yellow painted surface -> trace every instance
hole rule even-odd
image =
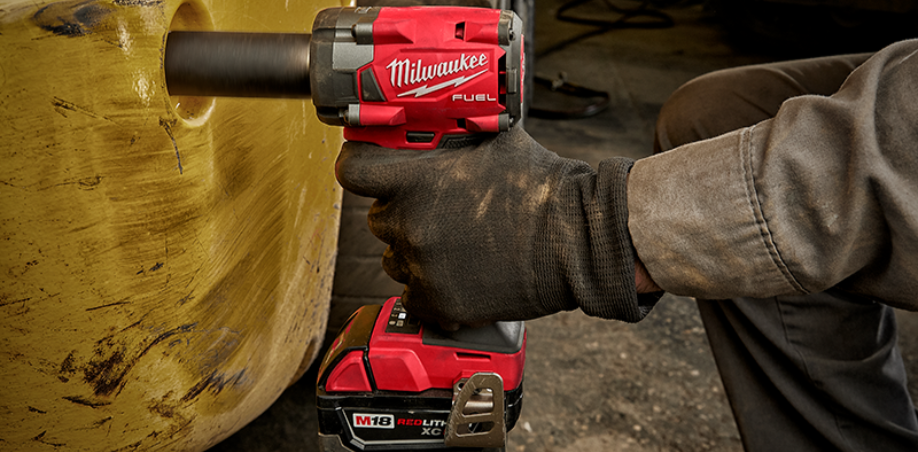
[[[233,0],[192,3],[169,0],[77,0],[54,2],[0,1],[0,377],[0,451],[70,451],[203,450],[237,430],[266,409],[315,356],[322,336],[328,309],[339,218],[340,188],[334,183],[333,162],[342,140],[340,130],[319,124],[309,100],[181,99],[168,96],[161,66],[165,33],[170,29],[309,32],[315,14],[324,7],[341,5],[335,0]]]

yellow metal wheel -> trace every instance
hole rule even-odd
[[[340,214],[341,190],[334,181],[333,166],[342,131],[319,124],[309,100],[260,100],[169,97],[161,65],[166,33],[171,29],[309,32],[315,14],[322,8],[341,4],[320,0],[185,2],[169,0],[75,0],[56,2],[13,0],[0,3],[0,313],[0,450],[90,450],[94,451],[203,450],[231,434],[263,411],[313,360],[325,329]]]

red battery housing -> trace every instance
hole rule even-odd
[[[409,445],[418,450],[443,450],[443,430],[452,402],[454,384],[479,372],[497,373],[504,380],[504,411],[508,432],[515,423],[521,408],[526,335],[523,322],[502,322],[485,328],[467,329],[449,334],[419,323],[402,308],[399,297],[393,297],[382,306],[374,305],[361,307],[345,324],[320,365],[317,390],[321,438],[335,437],[346,448],[329,450],[403,450]]]

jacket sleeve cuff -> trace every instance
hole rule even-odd
[[[795,284],[773,242],[767,221],[763,216],[754,185],[754,146],[759,145],[756,134],[766,135],[770,120],[759,125],[688,145],[636,162],[631,172],[628,184],[629,229],[637,254],[656,283],[666,291],[679,295],[713,299],[731,298],[741,296],[760,297],[803,293],[802,288]]]

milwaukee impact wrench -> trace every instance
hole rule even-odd
[[[207,32],[170,32],[165,47],[164,68],[168,90],[172,95],[300,98],[311,97],[321,122],[344,127],[344,138],[392,148],[424,150],[462,146],[512,127],[521,119],[524,75],[522,21],[511,11],[453,7],[378,8],[331,8],[318,13],[311,34],[290,34]],[[347,321],[321,363],[316,390],[322,451],[443,450],[467,451],[504,450],[506,435],[520,415],[526,337],[523,322],[502,322],[482,328],[445,332],[412,319],[396,297],[383,304],[362,307]]]
[[[524,75],[522,21],[511,11],[477,8],[444,7],[331,8],[319,12],[311,34],[197,32],[170,32],[166,43],[164,65],[167,87],[171,95],[258,97],[311,97],[321,122],[344,127],[344,135],[347,140],[371,142],[384,147],[421,150],[463,146],[474,134],[505,132],[521,119]]]

